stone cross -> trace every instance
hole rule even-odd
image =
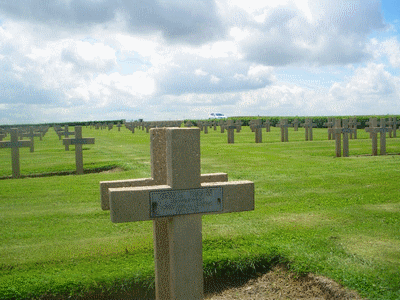
[[[397,128],[397,125],[400,124],[400,121],[397,120],[396,117],[393,117],[393,123],[392,127],[393,137],[396,138],[397,136],[396,132]]]
[[[199,121],[198,124],[198,128],[199,126],[200,130],[204,132],[204,134],[208,134],[208,128],[210,125],[211,124],[207,121]]]
[[[214,120],[211,121],[211,127],[212,125],[215,132],[217,129],[217,125],[218,125],[216,121]]]
[[[118,131],[120,131],[120,129],[122,126],[120,122],[118,122],[116,126],[117,128],[118,126]]]
[[[145,122],[147,123],[143,126],[146,128],[146,133],[150,133],[149,132],[151,128],[155,128],[155,126],[150,122]]]
[[[11,134],[10,141],[1,141],[0,144],[0,148],[11,148],[12,171],[12,177],[15,178],[19,178],[20,176],[19,150],[19,148],[24,147],[31,147],[31,141],[25,140],[18,140],[18,129],[16,128],[12,128],[11,130]]]
[[[335,123],[335,118],[328,117],[328,121],[326,123],[322,124],[328,128],[328,140],[331,140],[333,136],[333,139],[335,139],[334,132],[333,130],[330,130],[334,127]]]
[[[218,124],[220,127],[220,132],[223,133],[224,133],[226,123],[227,122],[223,120],[219,120],[218,123]]]
[[[42,141],[42,137],[44,137],[48,130],[49,126],[39,126],[38,132],[40,133],[40,137],[39,135],[40,141]]]
[[[53,128],[57,135],[58,135],[60,141],[62,139],[62,135],[61,133],[62,129],[60,125],[54,125],[54,126]]]
[[[135,131],[136,124],[132,123],[125,123],[126,128],[132,132],[134,135]]]
[[[40,137],[41,139],[42,134],[40,133],[34,132],[34,129],[31,125],[29,128],[29,133],[26,133],[22,134],[22,136],[27,137],[29,137],[31,142],[30,151],[30,152],[34,152],[34,137]]]
[[[200,121],[195,122],[198,124],[196,126],[201,130],[199,131],[203,131],[203,123],[204,122]]]
[[[227,129],[228,140],[228,144],[233,143],[234,143],[234,130],[236,129],[238,133],[240,131],[240,127],[233,122],[233,120],[227,120],[226,122],[225,129]]]
[[[67,138],[63,139],[64,146],[65,145],[75,145],[76,170],[77,174],[83,174],[83,156],[82,145],[85,144],[94,144],[96,139],[92,138],[82,138],[82,127],[80,126],[76,126],[75,129],[75,138],[73,139],[71,138]]]
[[[293,125],[294,129],[294,131],[298,131],[298,127],[300,124],[300,122],[297,118],[295,119],[290,123]]]
[[[75,132],[69,132],[69,128],[68,125],[65,125],[64,127],[64,131],[60,131],[60,136],[63,135],[66,137],[64,138],[69,138],[69,136],[74,135],[75,135]],[[69,151],[69,144],[64,143],[65,147],[65,151]]]
[[[266,130],[266,132],[270,132],[270,130],[271,122],[268,118],[264,123]]]
[[[152,163],[152,174],[154,168],[159,172],[158,179],[139,179],[141,186],[134,187],[108,188],[110,212],[112,222],[128,222],[153,220],[156,291],[156,299],[203,299],[202,236],[202,214],[236,212],[254,210],[254,183],[249,181],[224,182],[204,182],[200,173],[200,130],[196,128],[164,128],[155,130],[165,131],[165,151],[161,150],[157,155],[166,155],[161,159],[166,165],[156,166]],[[152,149],[152,159],[157,151]]]
[[[254,120],[251,126],[251,128],[255,134],[255,143],[262,143],[262,128],[263,128],[266,126],[262,124],[262,120],[260,119],[256,119],[258,120]]]
[[[189,119],[185,124],[184,126],[189,128],[193,126],[193,124]]]
[[[368,123],[369,127],[364,129],[367,132],[369,132],[371,140],[372,140],[372,156],[377,156],[378,153],[377,148],[377,135],[376,128],[378,128],[377,123],[377,118],[370,118]]]
[[[254,128],[253,127],[255,123],[255,120],[253,119],[252,118],[249,122],[249,126],[252,132],[254,132]]]
[[[237,119],[234,123],[236,127],[237,133],[239,133],[241,131],[242,121],[238,119],[238,121]]]
[[[385,119],[380,119],[380,127],[377,126],[377,120],[376,118],[372,118],[369,122],[369,128],[365,128],[365,131],[370,133],[370,135],[372,142],[372,155],[375,156],[377,155],[377,133],[380,133],[380,155],[386,155],[386,132],[390,132],[392,128],[388,127],[385,127],[386,123]]]
[[[312,124],[312,119],[307,118],[305,121],[305,123],[301,125],[301,126],[305,128],[305,141],[309,141],[308,140],[312,141],[313,139],[313,133],[312,128],[317,126],[317,124],[313,123]]]
[[[280,119],[280,121],[277,125],[276,123],[276,127],[280,127],[281,129],[281,142],[288,142],[288,127],[292,127],[292,125],[290,124],[288,124],[288,120],[286,119]]]
[[[29,127],[20,126],[19,128],[18,126],[18,136],[19,140],[22,140],[24,136],[23,134],[27,132],[27,128]]]
[[[352,130],[354,131],[350,133],[350,139],[353,139],[353,134],[354,132],[354,139],[357,139],[357,126],[362,124],[360,123],[362,122],[357,122],[357,119],[355,118],[350,118],[349,121],[348,125],[350,126],[348,127],[354,129]]]
[[[392,138],[392,137],[396,138],[396,133],[398,121],[397,122],[396,117],[389,117],[387,123],[388,127],[391,128],[391,131],[389,131],[389,137]]]
[[[373,118],[371,117],[370,116],[369,121],[365,122],[366,123],[364,124],[369,126],[369,128],[375,127],[378,127],[377,122],[377,118]],[[372,138],[373,133],[371,132],[369,132],[370,138]]]
[[[204,127],[204,133],[207,134],[208,134],[208,127],[211,127],[212,126],[210,122],[206,121],[203,123]]]
[[[342,133],[343,135],[343,157],[348,157],[349,155],[349,139],[348,134],[354,130],[355,129],[349,128],[347,126],[346,120],[343,120],[344,124],[342,128],[342,120],[340,119],[336,119],[335,121],[335,125],[333,128],[329,129],[334,134],[335,138],[335,151],[336,157],[341,157],[341,143]]]

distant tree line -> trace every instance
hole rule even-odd
[[[312,116],[306,117],[308,116],[270,116],[272,117],[264,116],[235,116],[227,118],[233,120],[239,120],[242,122],[242,126],[248,126],[250,121],[250,120],[261,119],[263,122],[267,120],[271,121],[271,126],[275,126],[279,121],[281,119],[287,119],[290,124],[296,119],[302,123],[308,118],[312,119],[313,123],[315,123],[317,128],[325,128],[324,124],[328,121],[328,117],[324,117],[318,116],[314,117]],[[363,129],[369,125],[364,124],[369,121],[369,119],[374,117],[379,119],[382,118],[396,117],[400,121],[400,115],[372,115],[368,116],[329,116],[329,118],[341,119],[354,118],[361,123],[356,127],[359,129]],[[204,119],[200,120],[189,120],[196,126],[198,121],[209,121],[209,119]],[[185,124],[188,120],[185,120]]]

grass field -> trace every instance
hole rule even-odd
[[[289,143],[280,143],[280,130],[272,127],[269,133],[263,132],[263,144],[254,144],[254,135],[247,126],[239,133],[235,133],[235,144],[227,144],[227,135],[213,130],[206,135],[201,132],[201,173],[227,172],[230,180],[250,180],[255,182],[256,210],[251,212],[203,216],[203,252],[205,278],[264,270],[278,262],[283,262],[300,275],[311,272],[329,277],[371,299],[400,299],[400,138],[387,138],[387,156],[371,156],[371,141],[363,130],[358,130],[358,139],[349,141],[350,158],[335,158],[334,141],[327,140],[327,129],[314,129],[314,141],[304,141],[304,129],[300,128],[298,133],[289,128]],[[99,181],[150,177],[150,154],[149,135],[138,129],[134,135],[126,129],[100,130],[83,128],[83,137],[95,137],[95,144],[84,146],[83,157],[85,169],[105,168],[119,166],[122,170],[118,172],[89,173],[84,175],[55,176],[0,180],[0,299],[15,299],[38,298],[44,295],[75,298],[100,293],[104,294],[131,289],[135,286],[150,287],[154,286],[154,270],[151,222],[112,224],[108,212],[100,209]],[[51,127],[43,140],[35,139],[35,153],[30,153],[28,147],[20,150],[21,175],[75,171],[74,146],[67,152]],[[11,176],[11,157],[9,149],[0,149],[0,177]]]

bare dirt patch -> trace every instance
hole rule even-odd
[[[321,276],[310,274],[306,276],[298,277],[293,273],[288,271],[284,266],[275,266],[272,270],[265,274],[260,274],[258,278],[253,278],[243,285],[234,287],[215,293],[206,293],[206,299],[213,300],[251,299],[263,299],[267,300],[278,299],[362,299],[355,291],[348,290],[332,280]],[[238,278],[238,282],[242,281]]]

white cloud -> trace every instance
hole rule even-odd
[[[356,70],[354,75],[346,81],[334,83],[329,91],[329,97],[342,105],[346,105],[350,115],[351,114],[387,114],[399,111],[400,106],[397,100],[400,96],[400,78],[392,75],[385,70],[385,66],[382,64],[369,63],[366,67],[361,67]]]
[[[172,43],[178,43],[199,44],[219,38],[225,34],[225,29],[219,17],[216,4],[213,0],[192,1],[184,1],[174,0],[166,1],[146,0],[118,1],[110,0],[96,1],[70,0],[66,2],[60,1],[21,0],[17,2],[0,2],[0,11],[4,16],[21,20],[26,20],[32,23],[45,24],[57,30],[65,30],[79,32],[84,32],[89,28],[96,26],[116,26],[121,30],[136,34],[160,34],[168,41]]]
[[[221,80],[221,79],[214,75],[211,75],[210,82],[213,84],[218,84]]]
[[[273,8],[267,7],[263,8],[263,20],[258,19],[257,24],[249,22],[245,28],[252,33],[240,40],[239,45],[246,58],[255,62],[269,65],[280,66],[294,64],[307,64],[330,65],[354,63],[360,62],[368,58],[364,45],[369,34],[376,30],[380,30],[384,28],[382,16],[379,10],[379,1],[353,1],[341,0],[335,1],[321,0],[319,1],[308,1],[307,6],[300,10],[290,2]],[[252,12],[253,18],[257,15],[258,11]]]
[[[367,46],[368,51],[373,54],[376,59],[385,56],[387,57],[392,67],[396,68],[400,68],[400,44],[397,37],[392,37],[382,41],[378,41],[377,39],[371,39],[370,43]]]
[[[20,120],[34,112],[46,120],[57,110],[60,116],[86,118],[82,110],[91,111],[93,117],[121,116],[135,112],[146,118],[176,116],[178,111],[186,116],[221,111],[229,115],[248,114],[277,114],[284,115],[358,112],[375,111],[376,103],[388,110],[398,109],[394,100],[398,95],[398,78],[394,69],[400,67],[400,45],[395,31],[389,33],[395,36],[384,39],[378,37],[385,25],[378,0],[329,0],[237,1],[219,0],[181,1],[160,1],[64,0],[58,1],[22,0],[18,2],[0,2],[0,101],[0,120]],[[325,80],[320,81],[317,75],[325,72]],[[339,72],[326,75],[330,67]],[[371,34],[377,37],[371,40]]]
[[[62,49],[61,56],[63,62],[70,63],[74,65],[74,67],[80,70],[85,69],[91,72],[105,72],[109,71],[116,66],[116,61],[115,50],[109,46],[99,43],[92,44],[88,42],[79,41],[75,42],[71,41]]]
[[[196,74],[194,75],[201,76],[207,76],[208,74],[208,73],[204,71],[200,68],[198,69],[196,69],[194,73]]]
[[[261,65],[251,65],[248,71],[248,76],[252,81],[261,83],[266,82],[270,82],[275,80],[273,73],[274,68]]]

